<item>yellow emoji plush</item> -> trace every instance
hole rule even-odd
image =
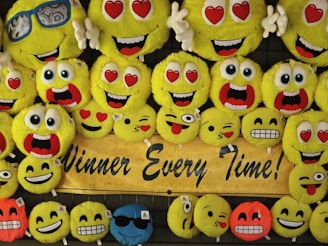
[[[3,45],[5,50],[8,50],[15,61],[25,66],[36,70],[44,65],[48,61],[58,59],[70,58],[79,56],[83,50],[78,46],[85,46],[82,36],[79,42],[75,35],[77,33],[84,33],[84,28],[83,24],[86,16],[86,12],[79,1],[69,0],[33,0],[29,1],[21,0],[17,0],[7,12],[5,20],[5,29]],[[78,43],[82,40],[82,44]]]
[[[235,1],[213,1],[205,0],[201,1],[183,0],[181,8],[188,11],[184,20],[177,24],[177,29],[173,24],[172,28],[176,31],[176,39],[182,42],[182,48],[196,53],[206,59],[217,61],[224,59],[230,56],[238,55],[245,56],[255,50],[261,43],[264,30],[261,25],[262,20],[265,18],[267,13],[265,1],[261,0],[257,1],[253,0]]]
[[[307,204],[297,200],[289,196],[284,196],[277,200],[271,208],[272,222],[272,229],[280,236],[287,238],[291,238],[294,243],[297,237],[302,235],[308,230],[311,217],[312,211],[311,207]]]
[[[328,113],[328,71],[325,71],[321,73],[318,78],[318,82],[317,86],[315,90],[314,96],[314,100],[317,106],[319,106],[320,109],[325,112]]]
[[[70,216],[65,206],[58,202],[54,201],[46,201],[38,204],[34,206],[29,215],[29,231],[35,240],[41,243],[45,244],[49,244],[56,243],[61,240],[63,241],[65,246],[66,241],[66,237],[70,232]]]
[[[275,64],[265,72],[263,76],[262,89],[263,102],[268,108],[276,110],[285,116],[285,117],[302,112],[310,107],[314,98],[314,92],[318,82],[318,78],[313,68],[308,64],[291,59],[286,61],[282,61]]]
[[[204,143],[213,145],[221,147],[226,146],[232,143],[240,134],[240,121],[239,117],[231,113],[220,110],[214,107],[210,107],[201,113],[201,123],[199,131],[199,137]]]
[[[218,61],[212,66],[210,71],[212,79],[212,85],[210,89],[210,97],[215,107],[226,112],[229,112],[241,116],[253,110],[258,106],[262,99],[261,90],[261,85],[263,72],[260,65],[248,58],[238,56],[224,59],[223,61]]]
[[[66,110],[59,105],[53,104],[48,104],[44,105],[40,104],[36,104],[25,109],[15,116],[13,120],[12,131],[13,139],[18,149],[25,155],[31,155],[37,158],[46,159],[57,159],[66,152],[75,136],[75,127],[74,120],[69,115]]]
[[[77,133],[87,138],[100,138],[105,136],[109,134],[112,130],[114,122],[111,114],[104,110],[92,99],[89,102],[79,109],[74,110],[71,114],[76,124],[76,129]]]
[[[99,202],[86,201],[76,205],[71,211],[70,214],[70,228],[72,236],[82,242],[94,242],[98,241],[98,246],[102,239],[109,232],[110,218],[111,213],[106,207],[105,205]]]
[[[318,242],[327,244],[328,242],[328,222],[327,224],[328,218],[328,201],[325,201],[320,204],[313,210],[312,215],[310,221],[309,228],[312,235]]]
[[[45,159],[37,158],[32,155],[29,155],[21,161],[18,167],[18,171],[17,175],[19,184],[27,191],[34,194],[45,194],[51,192],[55,197],[56,195],[54,190],[59,183],[61,179],[62,175],[62,170],[60,162],[49,159]]]
[[[179,109],[187,110],[192,109],[196,109],[202,106],[207,101],[211,80],[207,64],[202,59],[185,52],[181,51],[179,52],[170,54],[166,58],[156,65],[153,71],[151,82],[152,84],[152,91],[155,101],[160,105],[174,110]]]
[[[281,38],[287,48],[297,59],[312,65],[323,67],[328,65],[328,50],[327,14],[328,4],[326,0],[315,0],[311,1],[307,0],[296,1],[290,0],[279,0],[278,5],[283,9],[284,15],[286,15],[288,20],[285,25],[284,32],[281,36]]]
[[[328,114],[321,111],[310,110],[305,112],[293,115],[289,117],[285,126],[284,134],[282,140],[282,148],[288,160],[297,165],[308,164],[325,165],[328,161]]]
[[[16,192],[19,185],[17,175],[17,165],[8,162],[3,159],[0,159],[0,199],[12,197],[15,193]]]
[[[122,114],[127,112],[131,112],[140,108],[145,105],[147,100],[150,95],[151,91],[150,78],[151,80],[151,70],[144,64],[136,58],[122,57],[110,57],[102,55],[98,57],[91,67],[90,72],[91,93],[95,101],[105,110],[110,113]]]
[[[319,165],[296,165],[291,171],[289,175],[288,185],[291,196],[297,200],[307,204],[319,203],[324,198],[327,193],[328,187],[328,181],[326,171],[324,167]]]
[[[229,228],[229,218],[232,210],[229,203],[223,197],[213,194],[206,194],[201,197],[197,202],[194,209],[194,222],[196,227],[207,236],[216,238],[217,242],[220,240],[220,236],[224,234]]]
[[[155,133],[156,127],[156,112],[149,104],[145,104],[142,108],[133,112],[124,114],[123,116],[116,120],[114,122],[113,130],[116,136],[121,139],[128,142],[142,142],[149,143],[149,138]]]
[[[55,103],[60,105],[70,112],[81,107],[89,101],[91,97],[90,90],[88,65],[83,61],[76,58],[72,58],[70,59],[47,62],[43,67],[37,70],[36,75],[36,85],[38,94],[45,103]]]
[[[14,148],[14,142],[13,140],[11,131],[12,127],[12,118],[8,113],[0,111],[0,159],[5,158],[7,155],[11,153]]]
[[[4,111],[12,115],[16,114],[25,108],[32,105],[37,95],[37,92],[35,84],[35,73],[34,71],[12,61],[8,66],[3,67],[0,72],[0,78],[2,82],[0,85],[0,111]]]
[[[91,48],[99,49],[104,55],[125,56],[136,57],[148,54],[162,47],[169,37],[169,29],[166,24],[170,11],[170,4],[168,0],[163,0],[159,1],[153,0],[107,0],[101,1],[95,0],[91,0],[88,7],[87,36],[90,39],[89,44]]]
[[[159,135],[165,140],[172,143],[179,144],[184,144],[189,142],[196,138],[198,134],[200,126],[200,116],[193,110],[186,110],[174,111],[171,109],[165,107],[161,107],[157,113],[156,124],[156,128]]]
[[[246,141],[254,145],[259,147],[270,148],[280,143],[283,136],[284,131],[285,121],[284,117],[278,112],[274,110],[263,107],[258,107],[253,111],[248,113],[242,118],[241,125],[241,130],[242,134]]]
[[[169,229],[177,236],[182,238],[189,239],[193,238],[200,233],[199,229],[195,226],[194,221],[194,209],[196,204],[199,199],[197,196],[191,195],[182,195],[175,198],[168,208],[167,215],[167,221]]]

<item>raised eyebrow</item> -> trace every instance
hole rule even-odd
[[[203,125],[204,125],[210,122],[209,121],[203,122],[202,126]]]
[[[203,207],[203,209],[210,207],[208,204],[207,206]]]
[[[305,180],[303,179],[309,180],[309,177],[303,176],[304,177],[300,177],[299,180]]]

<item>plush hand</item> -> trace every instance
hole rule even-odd
[[[86,32],[86,36],[89,41],[89,44],[90,48],[94,49],[99,50],[100,46],[99,39],[100,32],[98,28],[94,25],[93,25],[91,20],[89,19],[91,18],[86,18],[85,21]]]
[[[274,12],[274,6],[270,5],[268,5],[267,10],[267,17],[262,20],[261,24],[264,30],[263,34],[263,38],[267,38],[271,32],[272,33],[273,33],[277,31],[277,27],[276,22],[278,20],[279,16],[279,14]]]
[[[288,18],[284,9],[282,6],[278,5],[277,8],[277,12],[278,10],[279,16],[277,22],[277,28],[278,26],[277,35],[278,37],[282,36],[286,31],[288,22]]]
[[[74,34],[76,39],[78,43],[78,46],[81,50],[86,48],[86,42],[87,38],[86,37],[86,33],[84,25],[80,21],[76,20],[73,20],[72,24],[74,29]]]

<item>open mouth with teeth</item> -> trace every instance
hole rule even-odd
[[[74,107],[81,102],[81,94],[79,90],[76,86],[72,84],[68,84],[68,85],[62,88],[52,88],[47,90],[46,95],[47,99],[51,102],[67,107]]]
[[[255,129],[251,131],[251,136],[255,139],[278,139],[280,135],[280,132],[276,130],[268,129]]]
[[[45,234],[49,234],[53,233],[58,230],[61,226],[63,222],[61,221],[63,220],[61,220],[57,222],[47,226],[35,229],[40,233]]]
[[[8,221],[0,221],[0,231],[3,230],[7,230],[20,229],[21,227],[21,222],[17,220],[10,220]]]
[[[227,108],[234,110],[245,110],[249,108],[254,104],[255,98],[255,92],[252,86],[248,85],[244,86],[238,86],[231,83],[226,83],[221,89],[219,96],[219,98],[222,104],[223,105]]]
[[[131,96],[118,95],[107,92],[105,92],[106,96],[107,104],[112,108],[118,109],[123,107],[125,106],[127,102],[130,97]]]
[[[298,37],[295,46],[296,51],[303,57],[306,58],[313,58],[317,57],[327,50],[326,49],[319,47],[313,45],[308,42],[299,36]]]
[[[180,132],[184,129],[186,129],[190,127],[187,125],[183,125],[181,124],[168,121],[166,121],[167,125],[169,125],[171,128],[171,132],[176,135],[182,133]]]
[[[172,99],[175,105],[182,107],[190,105],[193,99],[195,93],[193,92],[189,93],[170,93]]]
[[[283,227],[287,229],[297,229],[303,226],[305,222],[301,221],[303,222],[298,222],[290,221],[279,218],[277,218],[278,223]]]
[[[278,93],[275,99],[274,103],[274,107],[281,112],[288,115],[295,114],[299,112],[304,110],[307,107],[308,103],[308,96],[305,90],[303,89],[298,90],[300,91],[293,92],[289,92],[285,91]]]
[[[77,233],[82,236],[95,235],[103,233],[105,230],[105,226],[103,225],[96,225],[92,226],[82,226],[77,228]]]
[[[302,188],[303,188],[307,190],[307,194],[310,195],[314,195],[316,193],[316,189],[320,187],[322,185],[320,184],[301,184]]]
[[[300,151],[301,158],[303,163],[306,164],[314,164],[318,162],[319,162],[320,159],[323,152],[302,152]]]
[[[220,40],[211,40],[212,43],[215,51],[219,56],[230,56],[236,53],[240,48],[243,45],[244,39],[237,39],[235,40],[230,40],[226,41]]]
[[[7,146],[6,140],[3,134],[0,132],[0,154],[3,153],[4,149],[5,150]]]
[[[82,123],[81,124],[81,125],[85,130],[90,131],[96,131],[101,130],[102,127],[100,126],[92,126]]]
[[[9,110],[13,108],[15,103],[17,99],[0,99],[0,110],[3,111]]]
[[[238,234],[242,234],[255,235],[262,234],[264,230],[262,226],[258,225],[238,225],[234,227],[235,232],[240,233]]]
[[[36,185],[42,184],[47,182],[53,177],[53,173],[49,173],[49,174],[42,175],[40,176],[28,177],[24,177],[25,180],[29,183],[34,184],[38,184]]]
[[[49,52],[41,54],[35,55],[34,56],[39,60],[43,62],[53,61],[54,60],[58,58],[59,56],[59,49],[57,46],[57,48]]]
[[[147,39],[148,35],[146,35],[142,36],[129,38],[113,38],[117,48],[120,53],[124,55],[130,56],[135,54],[139,52],[144,46]]]
[[[57,154],[59,153],[60,147],[60,142],[58,136],[54,134],[46,135],[48,136],[43,136],[31,133],[26,136],[26,137],[24,141],[24,147],[27,152],[38,158],[51,158]]]

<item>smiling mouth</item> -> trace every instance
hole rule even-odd
[[[297,229],[303,226],[305,222],[301,221],[303,222],[298,222],[290,221],[279,218],[277,218],[278,223],[283,227],[289,229]]]
[[[81,123],[81,126],[88,131],[97,131],[101,129],[103,127],[99,126],[95,126],[97,127],[86,125],[88,124]]]
[[[190,105],[193,99],[195,92],[191,92],[189,93],[170,93],[172,99],[175,105],[179,106],[181,107]]]
[[[56,231],[60,228],[62,224],[62,220],[59,221],[55,223],[45,227],[37,228],[37,230],[39,233],[46,234],[50,234]]]
[[[320,159],[323,152],[302,152],[300,151],[301,158],[303,163],[308,164],[314,164],[318,162],[319,162]]]
[[[42,176],[29,177],[25,177],[25,180],[30,183],[33,184],[42,184],[47,182],[53,177],[53,173],[48,173],[50,174],[40,175]]]
[[[301,184],[301,187],[307,190],[307,194],[310,195],[314,195],[316,192],[317,188],[318,188],[322,185],[320,184]]]
[[[107,92],[105,92],[107,103],[110,107],[115,108],[121,108],[125,106],[130,96],[118,95]]]
[[[17,99],[0,99],[0,110],[8,110],[12,109]]]
[[[226,41],[222,40],[211,40],[213,46],[216,53],[220,56],[230,56],[236,53],[240,48],[243,45],[244,39],[236,39],[234,40],[230,40]]]
[[[35,55],[34,56],[39,60],[43,62],[53,61],[54,60],[58,58],[59,56],[59,49],[57,46],[57,48],[49,52],[41,54]]]
[[[186,228],[186,224],[188,220],[186,218],[183,222],[183,224],[182,228],[185,229],[187,228],[188,230],[189,228],[189,230],[193,228],[194,226],[193,220],[191,220],[191,222],[188,229],[187,226]]]
[[[93,235],[95,235],[103,233],[105,230],[105,226],[103,225],[95,225],[93,226],[82,226],[77,228],[77,233],[82,236]]]
[[[255,235],[264,233],[263,232],[263,227],[258,225],[250,226],[242,225],[238,225],[234,227],[234,229],[237,233],[242,234]]]
[[[144,36],[133,37],[129,38],[117,38],[113,37],[115,43],[117,48],[121,54],[129,56],[138,53],[144,46],[148,35],[144,35]]]
[[[302,38],[299,35],[295,45],[295,48],[299,55],[303,56],[305,58],[313,58],[317,57],[327,50],[326,49],[319,47],[313,45]]]

